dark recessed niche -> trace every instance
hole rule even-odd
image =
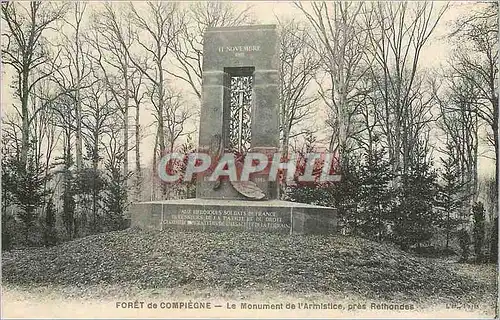
[[[247,67],[228,67],[224,68],[224,72],[230,76],[248,76],[253,75],[254,71],[255,71],[255,67],[251,67],[249,66]]]

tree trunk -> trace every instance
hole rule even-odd
[[[494,138],[495,156],[495,186],[497,186],[495,190],[495,194],[497,194],[498,190],[499,174],[500,170],[499,153],[499,146],[498,119],[499,115],[498,104],[498,99],[494,99],[493,101],[492,99],[493,107],[493,114],[494,112],[492,126]],[[496,207],[494,208],[494,212],[497,212],[498,208],[498,198],[496,202]]]
[[[156,185],[155,181],[157,181],[158,173],[157,167],[158,157],[157,158],[158,152],[158,133],[157,131],[155,138],[154,148],[153,153],[153,175],[151,178],[152,183],[151,184],[151,201],[156,200]]]
[[[123,114],[124,120],[124,129],[123,133],[124,145],[123,173],[125,180],[127,191],[129,186],[128,172],[129,174],[128,157],[128,149],[129,149],[128,145],[129,123],[128,119],[129,113],[129,91],[128,68],[128,62],[125,55],[125,63],[122,67],[123,69],[124,83],[125,87],[124,106]]]
[[[160,157],[164,155],[165,149],[164,124],[163,114],[165,101],[165,95],[163,85],[163,74],[161,62],[159,62],[157,67],[159,72],[158,93],[158,128],[157,135],[158,133],[159,151]],[[165,197],[167,192],[165,183],[161,183],[161,189],[163,198]],[[158,49],[160,48],[160,44],[158,44]],[[158,165],[155,162],[154,165]]]
[[[445,247],[447,251],[449,248],[450,229],[450,212],[447,212],[447,220],[446,237],[446,243]]]
[[[98,193],[96,189],[96,179],[98,175],[98,164],[99,160],[98,153],[99,139],[99,135],[98,130],[94,131],[94,135],[93,158],[92,157],[93,163],[93,171],[94,177],[93,181],[92,200],[92,233],[97,232],[97,218],[98,214],[97,209]]]
[[[21,100],[22,116],[22,123],[21,152],[21,156],[20,160],[23,168],[25,168],[27,163],[29,144],[29,118],[28,105],[29,85],[28,80],[29,74],[29,70],[25,69],[22,74],[22,88],[20,88],[22,92]]]
[[[80,93],[81,79],[80,60],[80,49],[79,28],[79,24],[77,21],[75,37],[76,49],[75,61],[76,69],[76,89],[75,93],[76,105],[76,166],[78,170],[82,170],[82,155],[83,151],[82,140],[82,107]],[[77,2],[76,7],[78,13],[78,4]]]
[[[136,191],[136,196],[137,200],[141,200],[141,196],[142,174],[141,170],[140,151],[140,111],[139,104],[137,101],[136,105],[135,124],[135,159],[136,175],[135,173],[136,179],[135,183]]]

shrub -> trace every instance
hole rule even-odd
[[[496,217],[493,222],[490,240],[490,261],[493,262],[497,262],[498,260],[498,217]]]
[[[466,262],[467,262],[469,258],[469,254],[470,238],[469,234],[466,229],[462,229],[458,231],[457,236],[461,250],[462,254],[461,261]]]
[[[484,206],[482,202],[478,202],[474,204],[472,209],[473,213],[474,224],[473,228],[474,246],[474,250],[476,262],[483,262],[483,256],[482,251],[484,243],[485,231],[485,211]]]
[[[51,246],[57,244],[56,216],[56,212],[52,198],[49,198],[46,205],[45,215],[44,236],[44,242],[45,246]]]

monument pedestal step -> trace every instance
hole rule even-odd
[[[168,229],[191,230],[222,231],[226,230],[235,231],[239,230],[271,232],[285,234],[323,234],[334,233],[337,225],[337,217],[336,210],[332,208],[293,202],[277,200],[256,201],[244,200],[210,199],[197,199],[192,199],[157,201],[133,203],[130,210],[131,218],[131,227],[161,230]]]

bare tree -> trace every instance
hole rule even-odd
[[[81,101],[85,108],[82,117],[83,136],[88,155],[92,163],[92,169],[91,173],[93,178],[91,189],[91,215],[90,232],[99,232],[100,228],[98,221],[99,211],[98,201],[99,203],[99,192],[102,187],[102,179],[98,169],[101,162],[104,157],[102,153],[104,137],[116,126],[113,122],[116,118],[115,114],[119,114],[120,109],[109,91],[101,72],[96,68],[94,71],[94,77],[101,80],[97,82],[87,90],[86,98]]]
[[[297,2],[296,6],[302,11],[313,28],[316,45],[312,47],[321,59],[321,71],[317,81],[320,88],[320,96],[329,108],[329,118],[327,123],[332,131],[329,148],[331,152],[339,152],[340,156],[351,151],[352,147],[350,142],[353,134],[356,130],[353,120],[357,113],[359,107],[357,85],[368,68],[363,62],[368,37],[360,25],[361,11],[365,5],[361,3],[331,2],[310,3],[307,8],[303,3]]]
[[[89,153],[89,157],[92,163],[92,167],[96,172],[100,164],[99,163],[102,158],[101,152],[101,140],[104,134],[109,131],[110,124],[116,117],[111,116],[116,113],[118,108],[112,96],[109,92],[107,86],[104,84],[105,80],[101,80],[91,87],[89,89],[86,96],[82,101],[82,103],[85,107],[82,117],[83,137]]]
[[[130,49],[123,37],[117,39],[126,50],[129,61],[144,77],[150,84],[149,95],[154,101],[155,116],[158,120],[157,141],[159,150],[163,151],[166,150],[164,112],[168,97],[165,89],[167,86],[167,73],[169,65],[168,55],[175,46],[174,42],[185,27],[185,12],[180,9],[178,3],[154,2],[148,2],[143,10],[138,10],[133,4],[129,4],[130,15],[129,17],[135,30],[133,38],[135,45]],[[113,23],[117,24],[117,19],[113,18]],[[156,152],[154,156],[156,159]]]
[[[444,132],[444,142],[445,147],[442,151],[448,158],[451,163],[455,163],[457,167],[456,169],[460,185],[464,186],[464,199],[470,199],[469,205],[461,211],[465,214],[468,214],[470,209],[478,197],[478,175],[477,170],[479,137],[478,132],[479,125],[477,113],[475,111],[480,101],[480,96],[479,89],[474,86],[474,84],[462,78],[455,73],[444,77],[445,83],[439,86],[434,83],[433,93],[440,109],[440,117],[437,123],[439,128]]]
[[[174,42],[173,53],[175,57],[176,63],[175,67],[168,71],[169,74],[189,85],[192,89],[194,94],[201,100],[202,63],[203,55],[203,36],[207,28],[212,27],[227,27],[253,23],[254,20],[251,14],[251,6],[247,6],[243,9],[239,10],[233,3],[227,2],[203,1],[190,4],[185,28],[183,28]]]
[[[33,143],[35,158],[38,167],[44,168],[44,175],[48,178],[54,157],[54,154],[61,138],[61,132],[54,123],[55,114],[53,105],[56,101],[51,90],[52,83],[47,77],[37,83],[34,89],[33,94],[30,98],[32,106],[31,110],[40,110],[33,114],[32,128],[30,134],[30,139]],[[48,186],[49,178],[45,179],[44,191],[48,191]]]
[[[5,114],[2,120],[2,149],[7,152],[2,155],[11,154],[19,157],[21,148],[21,134],[22,128],[19,124],[20,122],[20,118],[18,114]]]
[[[187,122],[193,114],[190,107],[182,97],[182,93],[167,89],[167,99],[165,105],[164,116],[165,124],[165,135],[168,142],[168,151],[173,152],[177,140],[181,137],[192,133],[192,131],[186,131]],[[151,101],[154,105],[154,100]]]
[[[140,195],[142,192],[142,186],[143,178],[141,164],[141,150],[140,145],[142,140],[143,132],[140,122],[140,113],[142,102],[145,96],[146,92],[144,84],[144,75],[136,69],[135,69],[130,78],[130,93],[133,103],[130,107],[135,107],[135,180],[136,198],[140,200]]]
[[[380,124],[380,114],[377,110],[378,106],[382,104],[382,100],[380,94],[377,94],[377,87],[376,80],[375,82],[368,72],[357,82],[358,100],[360,105],[358,113],[358,117],[356,126],[358,130],[350,136],[355,142],[355,144],[359,149],[370,157],[381,145],[382,147]]]
[[[307,131],[302,130],[297,133],[293,132],[293,129],[305,121],[311,118],[314,113],[313,105],[319,98],[313,91],[311,86],[319,66],[319,58],[316,53],[311,47],[310,39],[308,36],[308,30],[297,22],[293,20],[287,21],[280,21],[280,65],[281,75],[280,110],[281,114],[280,118],[281,122],[280,126],[282,150],[283,155],[288,155],[290,139]]]
[[[82,124],[82,86],[84,79],[90,75],[90,71],[87,67],[88,61],[82,39],[83,25],[83,20],[87,6],[86,2],[77,1],[73,3],[72,15],[71,19],[66,20],[66,24],[72,28],[72,34],[61,33],[66,42],[63,47],[64,55],[68,62],[68,74],[70,78],[71,84],[74,89],[74,95],[76,114],[76,129],[75,133],[76,151],[76,166],[78,170],[83,169],[83,147]]]
[[[2,47],[2,62],[12,67],[15,71],[15,79],[16,95],[21,102],[20,111],[22,125],[21,134],[20,160],[26,165],[29,146],[30,126],[38,110],[29,111],[29,98],[37,83],[51,74],[56,68],[50,55],[46,41],[43,35],[45,31],[51,29],[55,22],[61,19],[65,14],[67,6],[39,1],[27,3],[2,2],[2,17],[6,25],[5,32],[1,34],[4,39]],[[34,71],[47,64],[49,65],[45,72],[41,72],[35,75]]]
[[[106,84],[115,100],[116,104],[122,106],[121,111],[123,119],[123,135],[124,149],[129,151],[129,110],[132,90],[131,85],[131,76],[135,70],[129,61],[129,52],[133,44],[133,34],[132,25],[123,9],[119,11],[114,8],[111,3],[106,3],[103,10],[94,13],[92,21],[94,32],[91,41],[97,53],[96,58],[97,62],[103,73]],[[123,166],[123,175],[128,177],[129,169],[129,162],[128,151],[124,153]]]
[[[112,118],[110,120],[110,124],[108,128],[104,133],[101,142],[102,146],[104,150],[104,158],[105,162],[109,167],[114,168],[120,168],[122,164],[124,156],[124,145],[122,139],[123,139],[122,130],[122,126],[119,120],[121,117],[114,113]]]
[[[381,103],[377,109],[382,135],[385,139],[390,158],[393,162],[393,170],[406,172],[412,161],[422,150],[421,145],[423,141],[428,141],[429,132],[429,123],[434,120],[430,111],[432,104],[431,96],[426,91],[425,84],[422,80],[424,76],[419,76],[418,69],[422,49],[428,40],[447,7],[445,6],[437,12],[434,8],[434,4],[427,2],[410,3],[405,2],[391,3],[376,2],[367,6],[363,12],[364,20],[369,39],[368,54],[373,61],[370,65],[370,73],[375,85],[375,94]]]
[[[499,114],[498,107],[498,61],[499,57],[498,52],[498,2],[492,2],[490,3],[481,5],[478,10],[473,10],[465,16],[458,20],[456,28],[452,35],[457,38],[457,48],[455,60],[451,63],[455,73],[456,73],[468,83],[473,84],[475,88],[479,91],[481,102],[476,109],[477,115],[488,127],[488,141],[494,147],[495,153],[495,178],[498,183],[500,165],[500,161],[498,157],[499,150],[498,123]]]
[[[175,149],[176,143],[180,137],[189,135],[193,133],[193,131],[186,131],[186,127],[188,127],[188,120],[193,116],[192,107],[182,97],[182,93],[171,88],[167,87],[165,91],[165,101],[163,113],[164,128],[163,136],[164,134],[167,144],[166,152],[173,152]],[[155,149],[153,155],[153,165],[157,164],[158,145],[159,132],[157,132],[155,136]],[[166,185],[162,184],[161,187],[162,195],[169,197],[173,195],[172,190],[167,190]],[[147,94],[154,108],[157,109],[156,100],[154,91]],[[155,187],[153,184],[152,194],[152,198],[156,200]],[[160,121],[158,116],[154,115],[156,124]],[[157,124],[157,131],[161,127]],[[178,187],[174,186],[174,190]]]
[[[57,127],[62,131],[63,155],[63,159],[67,159],[72,158],[72,154],[73,155],[71,142],[72,142],[76,128],[76,119],[74,106],[73,102],[73,98],[69,95],[61,95],[51,106],[53,116],[52,119],[52,124]]]
[[[158,121],[158,139],[159,149],[163,151],[166,147],[164,123],[164,113],[167,96],[165,90],[167,78],[166,73],[168,61],[167,55],[175,46],[174,44],[175,40],[185,27],[184,19],[185,13],[181,11],[178,4],[174,3],[159,2],[155,3],[149,2],[147,4],[146,13],[139,12],[131,3],[130,7],[132,24],[138,29],[134,39],[137,43],[137,48],[144,59],[140,60],[139,58],[133,56],[132,50],[126,50],[130,61],[145,77],[151,84],[151,96],[155,102],[155,115]],[[150,60],[154,66],[150,68],[147,67],[146,60]]]

